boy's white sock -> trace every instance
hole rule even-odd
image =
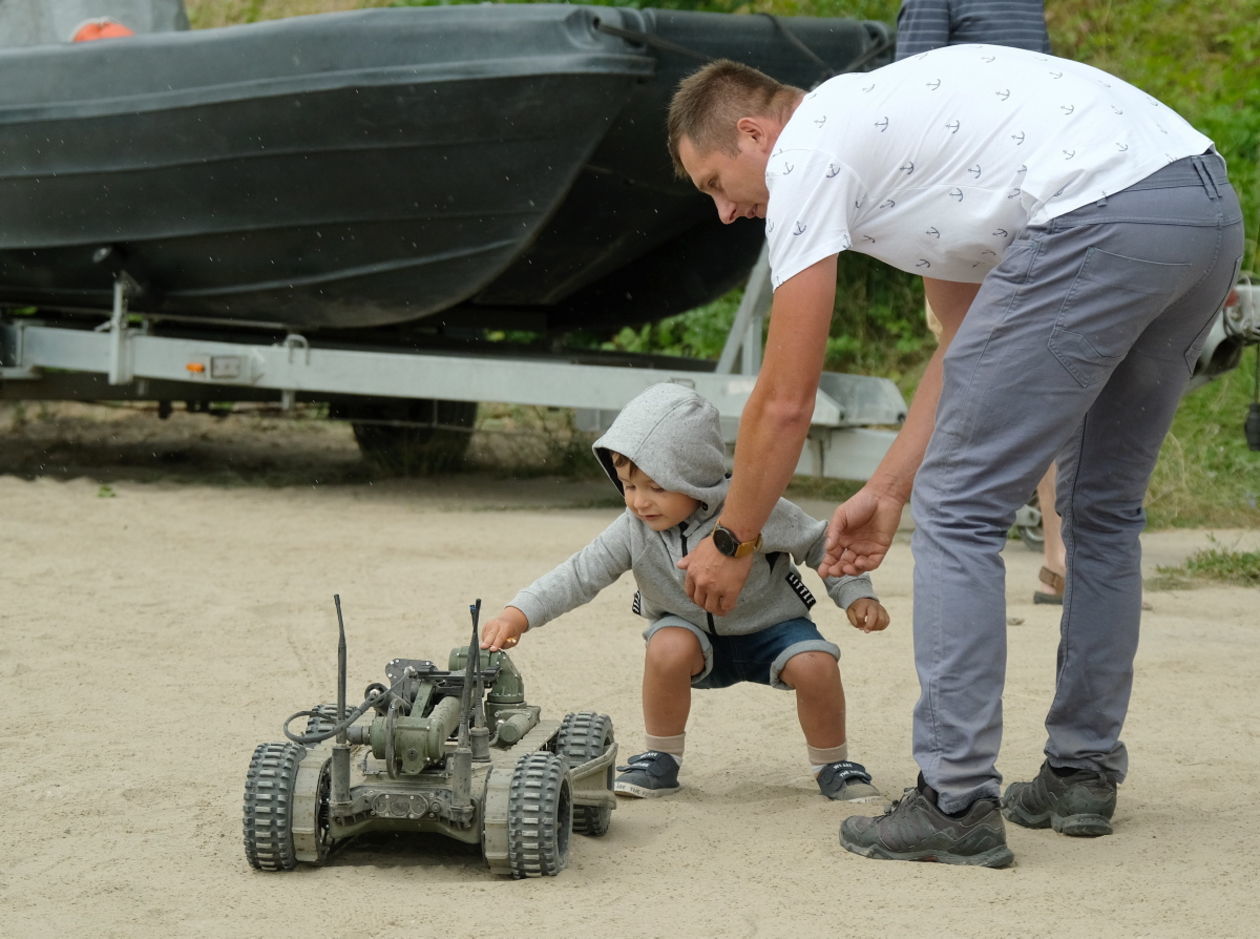
[[[832,763],[848,760],[847,742],[838,746],[829,748],[817,748],[807,744],[807,752],[812,771],[816,776],[826,766]]]
[[[683,758],[686,732],[681,734],[668,736],[660,736],[645,734],[646,749],[669,754],[680,766]]]

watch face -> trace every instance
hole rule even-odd
[[[715,527],[713,534],[713,538],[715,546],[722,554],[729,556],[734,557],[739,545],[731,533],[723,527]]]

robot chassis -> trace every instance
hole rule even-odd
[[[261,743],[253,752],[246,778],[243,811],[245,855],[252,868],[275,872],[325,862],[334,847],[359,834],[384,831],[434,833],[478,845],[492,872],[519,878],[557,874],[566,866],[571,831],[598,837],[608,832],[615,800],[612,788],[616,749],[610,717],[592,712],[568,713],[562,721],[541,719],[539,707],[526,704],[522,677],[506,653],[481,651],[478,638],[479,600],[471,606],[472,638],[469,646],[452,649],[446,671],[423,659],[394,659],[384,667],[390,684],[369,684],[362,705],[346,709],[346,642],[339,596],[335,598],[339,629],[337,703],[295,713],[283,724],[288,743]],[[292,733],[290,723],[307,717],[305,733]]]

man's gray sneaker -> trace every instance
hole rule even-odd
[[[616,794],[630,797],[645,798],[656,797],[676,792],[680,787],[678,780],[679,763],[672,755],[658,751],[648,751],[631,757],[627,765],[617,767],[620,774],[615,780],[613,788]]]
[[[871,776],[861,764],[850,761],[839,761],[824,766],[817,775],[817,784],[822,794],[831,800],[861,803],[884,801],[884,797],[877,788],[873,786]]]
[[[943,813],[936,804],[936,793],[920,778],[918,787],[905,790],[903,798],[894,802],[887,813],[875,818],[856,816],[845,819],[840,829],[840,842],[845,849],[862,856],[880,859],[925,861],[999,868],[1009,866],[1015,858],[1006,843],[1005,831],[997,800],[986,798],[978,799],[959,817]]]
[[[1117,789],[1116,783],[1103,773],[1087,770],[1056,770],[1044,761],[1037,776],[1032,782],[1011,783],[1001,801],[1003,816],[1024,827],[1035,828],[1051,827],[1057,832],[1072,836],[1095,837],[1112,833],[1111,819],[1115,810]]]

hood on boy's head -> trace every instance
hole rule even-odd
[[[618,490],[623,490],[609,451],[619,453],[629,459],[658,485],[667,490],[681,492],[709,505],[717,504],[724,496],[726,488],[726,455],[717,408],[696,392],[680,384],[664,382],[648,387],[625,406],[609,428],[593,445],[595,455]]]

